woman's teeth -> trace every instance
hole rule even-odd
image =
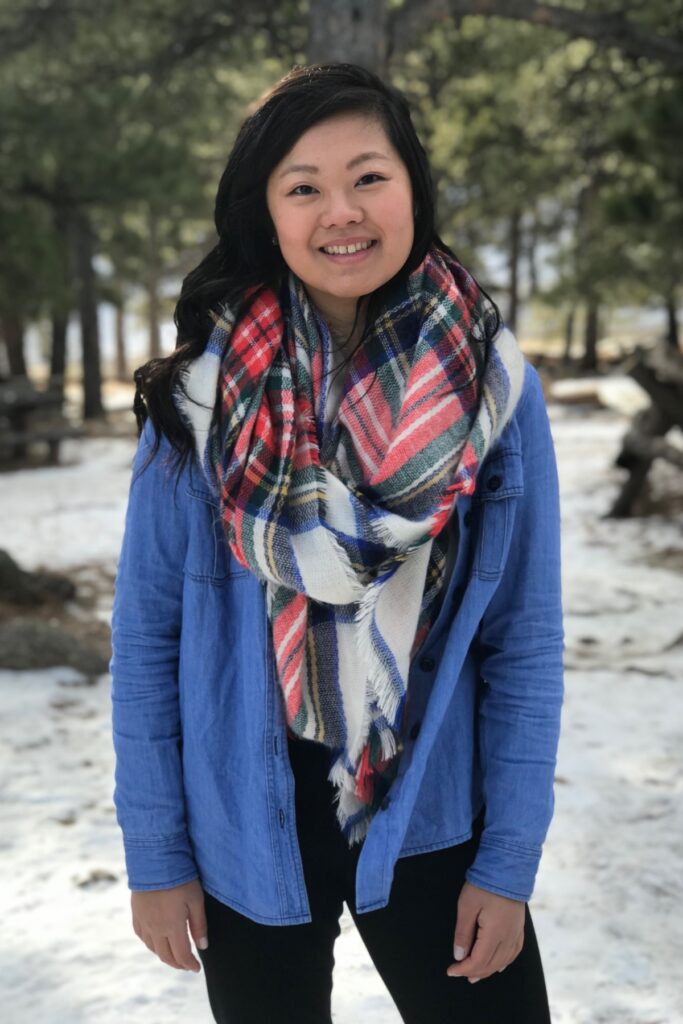
[[[374,240],[372,240],[367,242],[350,244],[345,246],[341,245],[323,247],[323,251],[328,254],[352,254],[369,248],[374,244]]]

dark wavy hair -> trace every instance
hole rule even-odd
[[[361,113],[378,119],[410,175],[414,208],[414,243],[405,264],[393,278],[368,297],[365,330],[371,326],[386,290],[399,280],[406,278],[423,260],[430,248],[439,248],[450,255],[455,255],[436,233],[434,189],[428,159],[413,127],[409,106],[403,94],[363,67],[344,62],[294,67],[264,95],[241,126],[219,183],[214,216],[218,243],[184,279],[174,318],[177,328],[176,349],[171,355],[147,362],[134,372],[136,388],[134,406],[139,434],[149,414],[155,431],[154,455],[163,432],[175,450],[181,467],[192,449],[193,438],[177,412],[171,396],[175,387],[183,387],[182,369],[203,352],[213,325],[212,312],[218,312],[227,302],[236,312],[238,320],[244,309],[246,289],[268,286],[279,292],[289,271],[278,247],[272,244],[274,228],[266,203],[266,187],[270,174],[306,131],[322,121],[340,114]]]

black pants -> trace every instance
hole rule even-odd
[[[388,907],[356,915],[354,894],[355,870],[361,846],[349,849],[337,825],[332,799],[334,788],[326,779],[327,752],[323,747],[306,741],[289,741],[289,751],[296,782],[297,828],[312,916],[311,923],[288,926],[260,925],[206,894],[209,949],[201,954],[212,1012],[218,1024],[330,1024],[334,941],[340,933],[339,921],[345,900],[372,960],[406,1024],[549,1024],[550,1018],[541,959],[527,906],[524,947],[517,959],[503,971],[472,985],[466,978],[451,978],[445,973],[452,956],[458,894],[476,850],[477,836],[462,845],[398,859]]]

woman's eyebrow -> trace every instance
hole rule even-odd
[[[382,153],[371,151],[360,154],[352,159],[345,167],[349,170],[363,162],[371,160],[383,160],[388,161],[390,158]],[[292,164],[283,169],[280,173],[278,177],[283,177],[291,172],[315,174],[319,173],[319,168],[313,165],[297,164]]]
[[[361,163],[364,162],[378,159],[387,161],[391,159],[388,156],[379,152],[369,151],[355,157],[347,164],[346,169],[349,170]]]

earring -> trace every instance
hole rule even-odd
[[[272,243],[274,246],[278,246],[279,244],[278,240],[276,236],[272,236]]]

